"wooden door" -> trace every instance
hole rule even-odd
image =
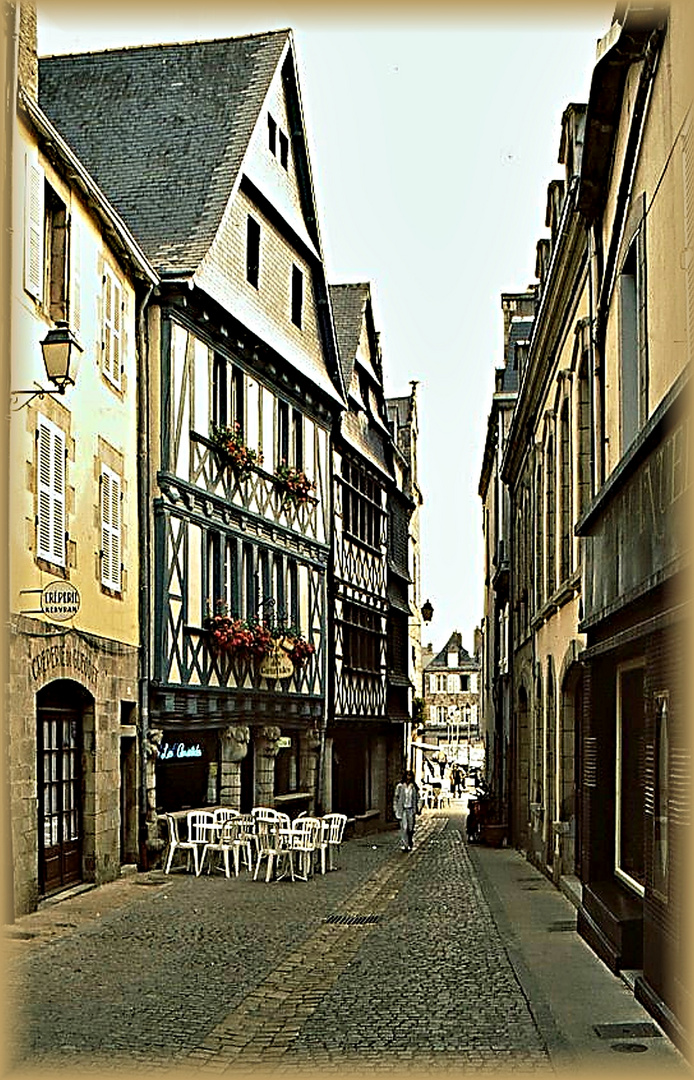
[[[82,880],[82,832],[81,715],[76,709],[57,704],[40,706],[38,710],[39,882],[41,893],[48,894]]]

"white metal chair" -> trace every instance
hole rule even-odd
[[[295,875],[301,880],[307,881],[311,875],[314,856],[319,849],[319,845],[322,829],[322,823],[320,819],[307,816],[296,820],[291,829],[291,848],[293,852],[298,854],[299,868]]]
[[[279,821],[256,815],[255,822],[256,856],[256,865],[253,880],[257,880],[258,875],[262,861],[266,859],[266,882],[270,881],[275,870],[276,881],[286,876],[286,869],[288,865],[291,881],[295,880],[292,846],[285,830],[281,829]]]
[[[234,857],[235,873],[238,877],[241,856],[247,869],[252,873],[253,867],[253,849],[255,842],[254,820],[252,814],[238,814],[233,821],[233,832],[232,845]]]
[[[323,816],[323,821],[329,823],[328,847],[327,849],[328,861],[328,869],[332,870],[336,869],[334,858],[343,840],[344,831],[347,820],[347,815],[340,813],[330,813]]]
[[[168,831],[168,848],[164,870],[167,875],[170,871],[175,851],[184,851],[186,855],[186,870],[190,869],[191,853],[193,857],[196,877],[199,873],[199,848],[197,844],[189,839],[181,839],[179,834],[178,819],[171,814],[165,814]]]
[[[205,845],[214,839],[214,814],[209,811],[189,811],[187,815],[188,843],[194,845],[193,850],[196,866],[196,876],[199,876],[201,867],[201,856]]]
[[[202,872],[205,860],[208,855],[208,873],[212,870],[212,857],[215,853],[222,856],[225,876],[230,878],[230,864],[229,855],[233,847],[236,818],[233,814],[225,818],[221,817],[215,824],[214,831],[202,848],[200,859],[200,872]],[[234,863],[236,876],[238,876],[238,858],[236,855]]]

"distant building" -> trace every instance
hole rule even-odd
[[[416,776],[424,779],[436,769],[436,763],[445,760],[457,762],[466,767],[477,767],[483,763],[483,752],[480,740],[480,664],[478,656],[471,656],[463,646],[461,634],[455,630],[444,647],[426,666],[423,673],[423,721],[416,733],[416,739],[413,744]]]

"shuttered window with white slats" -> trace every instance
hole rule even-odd
[[[59,566],[66,566],[65,543],[66,440],[64,432],[43,416],[39,416],[37,434],[37,556]]]
[[[106,466],[102,466],[101,479],[101,581],[104,586],[115,591],[121,592],[121,478]]]
[[[104,266],[103,285],[102,371],[114,386],[120,389],[121,385],[122,343],[122,323],[123,303],[122,290],[120,284],[108,266]]]

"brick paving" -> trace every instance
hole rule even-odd
[[[9,1061],[16,1071],[57,1066],[74,1072],[126,1068],[161,1070],[181,1065],[187,1072],[268,1071],[379,1069],[537,1070],[549,1067],[548,1052],[518,982],[478,881],[461,833],[462,818],[453,813],[429,813],[419,822],[412,854],[400,853],[395,831],[349,841],[342,847],[338,871],[304,882],[253,882],[247,873],[237,879],[152,872],[96,890],[17,921],[6,967],[7,998],[17,1006]]]

